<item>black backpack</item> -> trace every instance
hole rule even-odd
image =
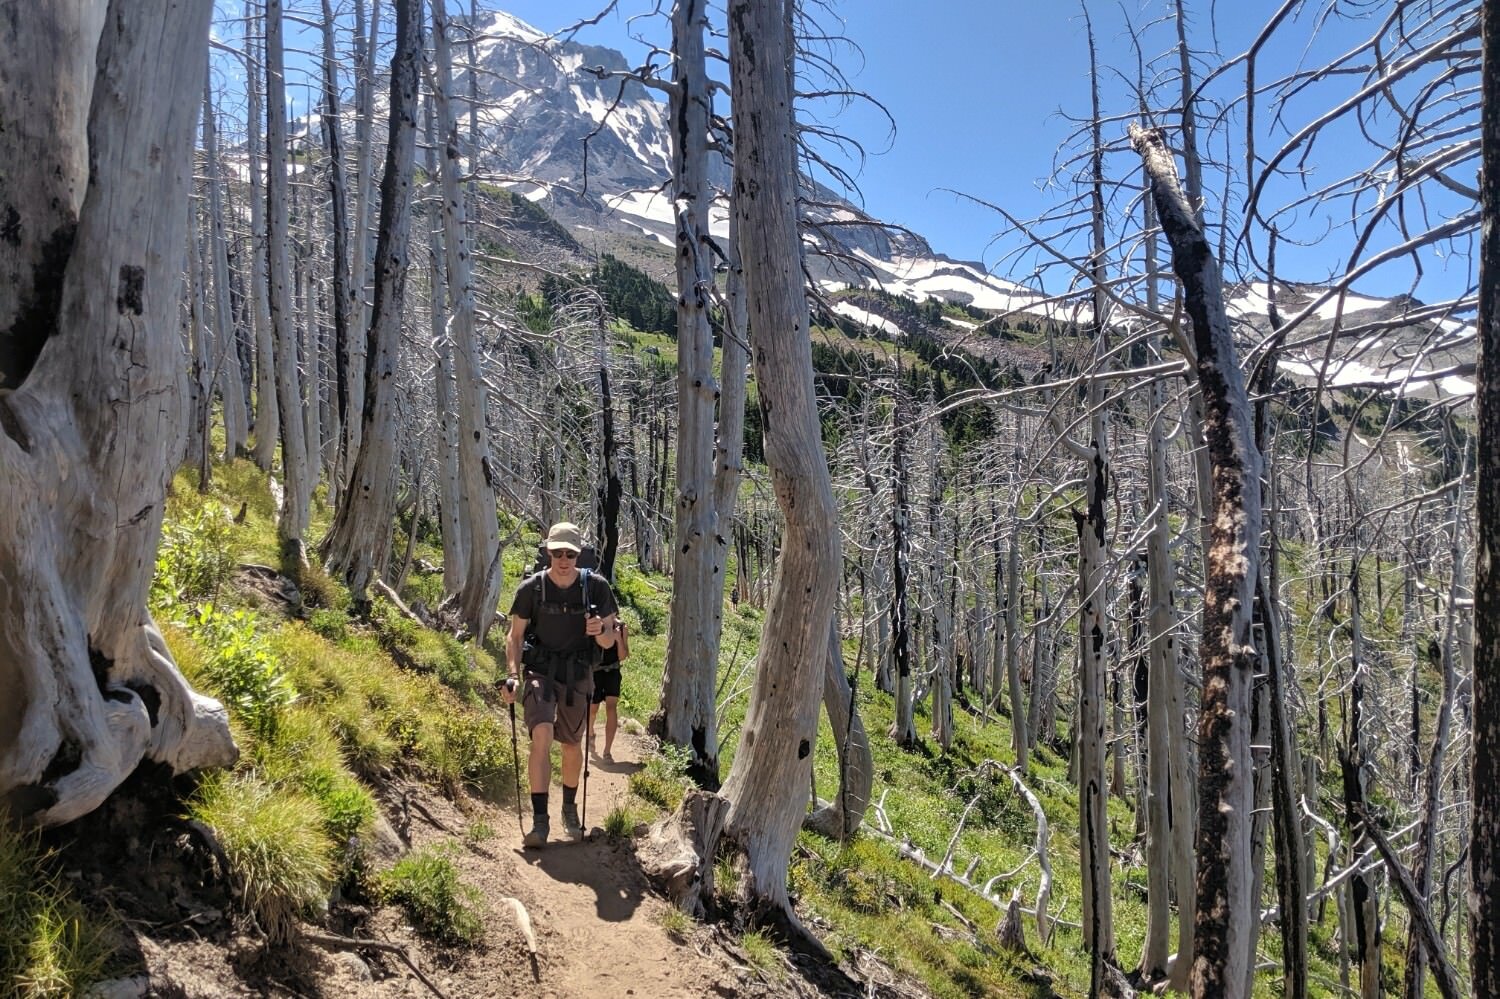
[[[591,577],[597,574],[609,581],[603,574],[598,572],[599,560],[597,549],[590,545],[585,545],[580,552],[576,564],[580,572],[583,586],[583,597],[586,606],[592,606],[589,596],[589,589]],[[600,660],[594,664],[596,669],[618,669],[622,663],[619,657],[619,644],[600,650]],[[537,559],[532,570],[532,574],[545,573],[550,565],[546,542],[538,544]],[[545,595],[545,584],[542,591]]]

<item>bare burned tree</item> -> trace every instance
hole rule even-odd
[[[64,823],[93,809],[146,758],[166,763],[175,771],[230,764],[236,755],[223,708],[187,686],[144,606],[162,523],[165,493],[183,437],[183,359],[176,325],[189,188],[192,141],[202,87],[211,4],[204,0],[99,1],[41,6],[10,20],[12,33],[0,45],[0,114],[8,134],[0,149],[0,203],[12,234],[0,246],[0,466],[0,488],[7,498],[0,526],[0,591],[7,593],[0,624],[0,801],[13,813],[43,824]]]
[[[1241,938],[1255,912],[1256,900],[1250,897],[1249,826],[1252,798],[1249,730],[1251,688],[1257,657],[1251,634],[1261,523],[1260,458],[1254,442],[1253,418],[1225,311],[1219,266],[1178,183],[1175,166],[1160,132],[1131,126],[1131,138],[1150,177],[1157,212],[1173,251],[1173,267],[1181,284],[1196,350],[1197,372],[1205,403],[1205,434],[1214,471],[1214,526],[1205,583],[1202,664],[1204,679],[1200,724],[1198,862],[1192,990],[1195,996],[1241,996],[1247,988],[1249,949]]]

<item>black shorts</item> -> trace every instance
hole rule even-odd
[[[592,703],[596,705],[604,703],[606,697],[619,697],[621,689],[621,670],[617,668],[595,670],[593,674],[593,688]]]

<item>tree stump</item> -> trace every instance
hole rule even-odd
[[[705,915],[708,901],[713,894],[713,863],[729,802],[718,795],[702,790],[690,791],[677,813],[655,824],[638,851],[642,867],[651,877],[661,882],[674,904],[685,913],[699,919]]]

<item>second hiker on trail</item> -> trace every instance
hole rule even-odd
[[[593,671],[605,649],[615,645],[617,604],[608,581],[596,573],[578,569],[577,560],[583,547],[580,529],[572,523],[553,524],[545,543],[550,567],[529,577],[519,586],[510,611],[510,626],[506,645],[509,676],[502,695],[507,703],[513,703],[518,680],[530,742],[528,768],[534,823],[522,842],[530,848],[545,845],[550,829],[548,802],[551,773],[550,747],[554,739],[561,745],[563,802],[561,814],[566,835],[577,840],[583,834],[576,798],[585,755],[582,744],[593,690]]]

